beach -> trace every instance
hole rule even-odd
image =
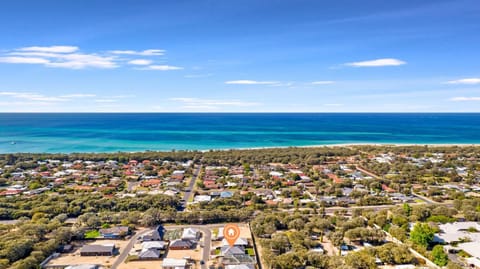
[[[73,114],[65,113],[21,114],[3,113],[0,116],[0,153],[30,152],[35,153],[82,153],[163,151],[182,150],[196,150],[203,151],[214,150],[336,146],[369,145],[397,145],[401,146],[418,145],[447,146],[464,146],[480,144],[480,113],[356,113],[207,113],[203,114],[183,113],[112,113],[79,113]]]

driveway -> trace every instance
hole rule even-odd
[[[138,239],[141,236],[147,233],[153,231],[150,229],[148,229],[137,233],[133,236],[132,237],[129,242],[125,247],[111,267],[112,269],[116,269],[127,257],[129,252],[130,252],[135,243]]]

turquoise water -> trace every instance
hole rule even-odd
[[[229,114],[215,113],[197,114],[189,113],[185,114],[161,113],[156,114],[126,113],[107,114],[103,113],[80,114],[56,113],[35,114],[23,113],[18,114],[0,113],[0,153],[25,152],[105,152],[159,150],[196,150],[271,147],[327,145],[351,143],[444,144],[480,144],[480,113],[453,114],[433,113],[299,113],[245,113]]]

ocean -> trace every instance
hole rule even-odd
[[[35,153],[109,152],[124,151],[128,152],[152,150],[159,151],[182,150],[198,150],[326,145],[368,143],[379,144],[480,144],[480,113],[17,113],[0,113],[0,153],[30,152]]]

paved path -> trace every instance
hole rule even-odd
[[[187,204],[190,198],[193,193],[193,189],[195,185],[195,183],[201,170],[202,166],[203,165],[199,165],[197,169],[194,172],[189,185],[184,193],[184,195],[183,200],[184,198],[183,210],[185,210],[187,206]]]
[[[127,258],[128,254],[131,250],[135,243],[138,239],[141,236],[147,233],[153,231],[150,229],[146,229],[148,230],[145,230],[135,234],[130,240],[130,241],[125,247],[118,257],[117,257],[116,261],[112,264],[111,269],[115,269]]]

